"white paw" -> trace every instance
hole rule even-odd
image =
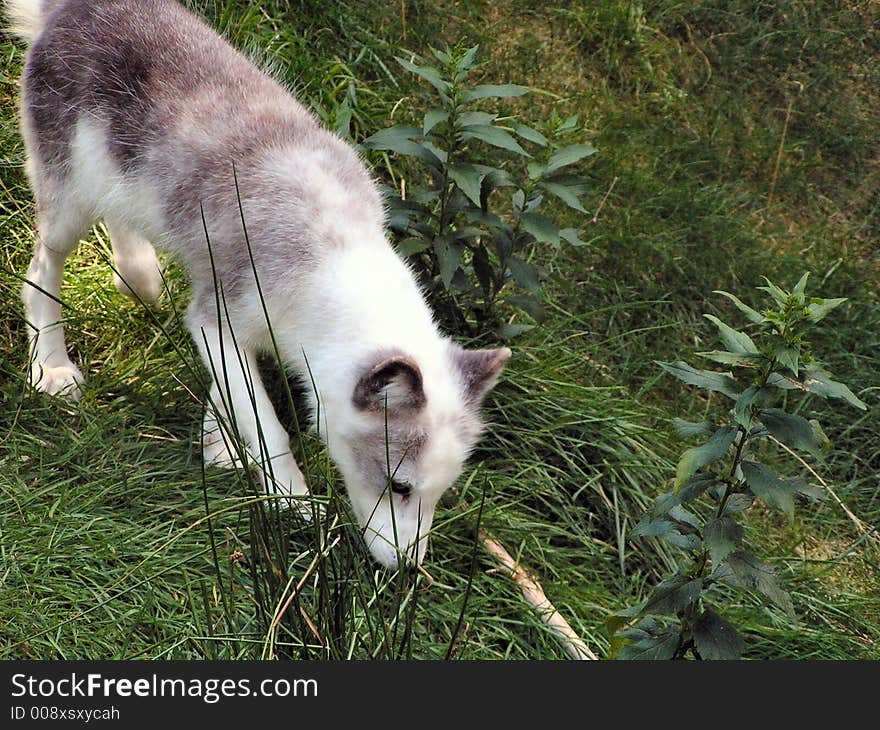
[[[310,491],[301,472],[297,466],[294,472],[283,475],[276,471],[273,479],[266,473],[262,471],[262,479],[268,491],[282,497],[278,502],[279,506],[285,510],[293,508],[297,509],[302,517],[308,521],[312,520],[316,511],[320,517],[325,512],[322,505],[313,505],[312,501],[308,498]],[[289,461],[293,462],[292,456]]]
[[[203,458],[206,465],[229,469],[234,469],[237,465],[237,461],[230,452],[222,435],[219,428],[211,431],[205,430],[203,434]]]
[[[38,391],[51,395],[56,395],[71,401],[77,401],[81,396],[81,385],[84,381],[84,377],[78,368],[73,363],[52,367],[35,362],[32,366],[32,381]]]

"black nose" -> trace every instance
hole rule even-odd
[[[411,493],[413,488],[410,482],[391,480],[391,491],[403,497],[408,497]]]

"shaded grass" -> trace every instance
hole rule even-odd
[[[593,208],[618,178],[596,223],[588,225],[590,248],[538,255],[547,281],[549,322],[514,343],[516,358],[488,407],[492,426],[456,491],[446,496],[435,526],[427,578],[377,572],[364,554],[345,508],[333,502],[338,482],[312,435],[298,437],[315,464],[320,494],[340,523],[321,534],[339,538],[338,561],[302,589],[300,607],[319,626],[324,644],[294,615],[279,635],[280,652],[295,656],[446,656],[466,658],[563,658],[563,649],[474,543],[478,507],[485,487],[484,525],[540,577],[550,598],[599,654],[607,647],[603,616],[642,597],[671,560],[657,545],[632,543],[625,535],[646,502],[663,489],[681,447],[667,427],[671,415],[699,416],[718,406],[660,377],[652,361],[687,355],[709,339],[702,311],[733,319],[724,302],[707,297],[717,287],[747,295],[762,273],[789,285],[810,267],[829,296],[851,296],[839,323],[815,341],[834,372],[875,408],[878,402],[877,203],[877,51],[870,3],[621,3],[562,3],[550,12],[533,3],[450,3],[406,3],[406,40],[397,4],[199,3],[239,46],[251,49],[341,133],[361,137],[420,108],[420,91],[390,60],[400,44],[417,51],[464,37],[483,45],[487,81],[533,83],[555,93],[530,99],[530,116],[579,111],[600,154],[587,172],[594,179]],[[209,468],[203,478],[198,444],[203,392],[175,353],[190,347],[166,300],[156,315],[174,341],[169,343],[153,317],[115,294],[99,233],[71,259],[64,288],[70,341],[90,380],[83,403],[74,407],[33,395],[24,382],[25,334],[14,275],[27,269],[33,216],[13,116],[18,51],[4,41],[0,192],[2,239],[0,378],[0,656],[42,658],[153,657],[180,658],[260,656],[264,650],[266,610],[255,597],[253,511],[239,503],[248,490],[237,475]],[[876,560],[836,507],[801,510],[791,526],[758,511],[750,516],[748,538],[761,555],[774,555],[793,592],[798,622],[739,593],[723,609],[746,633],[748,657],[825,658],[878,657],[880,614]],[[878,419],[824,408],[820,416],[837,449],[819,470],[861,518],[880,525]],[[321,535],[295,524],[287,531],[287,575],[305,575]],[[772,206],[767,205],[788,104],[794,100]],[[185,299],[185,280],[175,273],[170,284],[176,303]],[[206,523],[204,500],[229,510]],[[280,393],[281,375],[269,367],[269,380]],[[211,555],[211,534],[218,549],[219,572]],[[460,634],[454,638],[469,587]]]

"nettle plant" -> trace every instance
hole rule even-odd
[[[480,66],[476,62],[478,47],[458,47],[432,51],[438,65],[431,65],[417,56],[396,61],[432,86],[439,102],[425,112],[421,126],[397,125],[377,132],[362,143],[368,149],[395,153],[411,160],[411,176],[394,179],[394,186],[386,188],[391,229],[397,237],[398,250],[411,259],[446,323],[470,333],[494,328],[504,337],[515,335],[530,325],[500,325],[497,304],[502,300],[541,321],[541,287],[539,271],[532,261],[538,243],[558,250],[563,242],[576,246],[583,245],[581,229],[561,227],[543,212],[550,196],[582,215],[587,213],[580,199],[588,187],[585,179],[569,173],[572,165],[595,154],[593,146],[563,142],[579,130],[577,115],[564,119],[554,115],[537,129],[506,116],[480,109],[484,100],[524,96],[532,90],[521,85],[467,84],[469,75]]]
[[[807,404],[799,396],[840,399],[863,411],[867,406],[845,385],[834,380],[815,358],[807,338],[808,331],[846,300],[806,296],[807,273],[789,293],[767,281],[762,289],[769,297],[772,305],[760,313],[725,291],[716,292],[730,300],[757,328],[756,339],[710,315],[704,315],[716,326],[725,349],[696,353],[702,358],[731,368],[733,372],[697,369],[684,362],[658,363],[665,371],[692,386],[719,394],[732,403],[721,423],[676,421],[676,427],[683,438],[700,438],[702,443],[682,453],[671,490],[661,495],[630,534],[634,537],[653,538],[672,546],[678,568],[659,583],[644,602],[613,614],[606,623],[613,634],[611,656],[620,659],[735,659],[741,654],[742,640],[734,626],[719,615],[715,605],[724,599],[723,585],[757,593],[793,616],[792,601],[773,570],[745,548],[741,515],[758,500],[792,519],[796,498],[823,499],[824,493],[800,477],[782,477],[760,460],[778,450],[788,455],[801,451],[818,457],[831,446],[819,424],[791,411]]]

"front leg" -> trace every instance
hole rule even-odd
[[[221,331],[214,325],[191,325],[190,329],[213,380],[203,431],[203,451],[205,462],[223,466],[240,466],[242,452],[246,460],[257,465],[266,487],[272,493],[303,497],[309,493],[304,477],[291,452],[288,434],[278,419],[259,375],[255,351],[236,346],[228,330]]]

